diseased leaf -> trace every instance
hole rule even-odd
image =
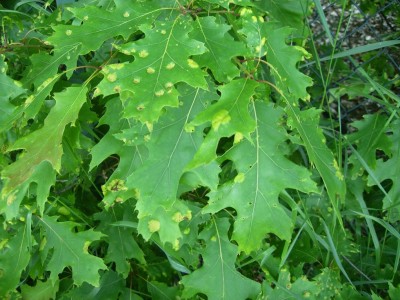
[[[212,223],[200,233],[199,238],[207,241],[206,246],[201,253],[204,261],[204,265],[190,274],[184,276],[181,282],[185,287],[182,297],[190,298],[199,293],[205,294],[209,300],[234,299],[240,299],[255,298],[261,291],[259,283],[246,278],[237,271],[235,266],[235,262],[238,251],[237,247],[229,241],[227,234],[229,229],[229,220],[225,218],[212,219]]]
[[[252,137],[252,143],[247,140],[243,140],[235,145],[223,155],[222,160],[232,160],[238,173],[233,180],[221,186],[217,191],[213,191],[209,194],[210,200],[208,205],[203,209],[203,213],[208,212],[214,213],[226,207],[233,207],[237,212],[237,218],[234,224],[233,239],[238,242],[239,250],[250,253],[259,249],[265,236],[269,233],[273,233],[282,239],[290,240],[293,226],[291,219],[278,199],[280,193],[287,189],[296,189],[303,192],[317,192],[316,185],[310,178],[310,173],[304,168],[295,164],[285,157],[285,133],[280,124],[283,114],[282,110],[257,101],[254,106],[254,116],[256,123],[256,129]]]
[[[91,51],[96,50],[107,40],[115,36],[120,35],[126,39],[134,32],[138,30],[138,26],[151,23],[163,9],[158,7],[155,1],[137,2],[133,7],[129,1],[116,1],[116,8],[113,10],[89,5],[85,7],[75,8],[68,8],[69,11],[82,22],[80,26],[72,25],[65,25],[59,24],[53,27],[55,33],[47,40],[58,49],[72,47],[81,45],[79,54],[86,54]]]
[[[103,236],[101,233],[91,230],[76,232],[73,230],[78,224],[71,222],[58,222],[56,217],[50,217],[45,215],[40,220],[40,224],[45,233],[44,250],[46,255],[52,248],[53,252],[48,263],[47,268],[51,273],[49,279],[54,283],[58,281],[58,275],[67,267],[71,267],[72,271],[72,277],[75,284],[79,286],[85,282],[95,286],[99,286],[99,278],[100,280],[99,270],[103,270],[107,269],[102,259],[94,256],[87,251],[92,242],[98,240]]]
[[[20,155],[16,161],[5,168],[2,173],[2,178],[7,179],[2,191],[1,196],[8,201],[15,199],[17,194],[22,190],[28,187],[23,183],[29,180],[33,181],[32,177],[40,164],[45,161],[49,162],[54,170],[59,171],[61,167],[62,145],[62,138],[65,127],[69,124],[73,124],[77,119],[80,108],[86,100],[86,95],[87,89],[85,85],[80,87],[69,87],[64,91],[54,95],[56,102],[55,106],[51,110],[44,123],[43,127],[17,140],[8,150],[9,151],[24,149],[25,151],[24,155]],[[44,187],[39,187],[42,191],[41,196],[46,198],[44,190],[49,188],[50,184],[47,180]],[[43,198],[39,204],[40,211],[43,213],[44,205]],[[46,177],[47,179],[51,178],[51,171]],[[36,181],[40,186],[42,182]]]
[[[167,112],[154,127],[152,133],[148,137],[147,145],[149,153],[148,158],[138,170],[128,177],[126,185],[128,189],[136,188],[138,201],[136,206],[139,221],[138,231],[147,241],[153,233],[158,232],[162,243],[170,242],[175,248],[179,248],[181,234],[179,223],[185,219],[191,219],[191,212],[182,200],[177,199],[177,195],[180,179],[188,163],[194,156],[201,142],[203,134],[201,130],[189,131],[187,127],[188,123],[203,109],[204,105],[203,101],[209,97],[209,92],[182,86],[180,93],[186,95],[181,98],[182,104],[179,108],[169,108]]]
[[[236,135],[240,138],[245,137],[250,140],[250,133],[254,131],[255,127],[255,120],[250,116],[248,106],[255,89],[258,85],[256,82],[248,79],[238,79],[224,85],[219,89],[221,93],[221,98],[215,103],[205,110],[198,114],[194,120],[190,123],[188,127],[192,127],[207,123],[211,123],[211,128],[192,162],[190,164],[190,168],[196,167],[203,164],[207,164],[217,157],[216,151],[220,138]]]
[[[146,38],[116,47],[123,53],[135,56],[135,60],[128,64],[116,64],[105,67],[103,71],[105,77],[96,90],[96,94],[110,95],[119,92],[125,104],[124,117],[128,118],[132,117],[144,123],[157,121],[163,108],[167,106],[177,107],[179,103],[178,99],[179,95],[175,87],[177,83],[184,82],[194,87],[208,88],[203,73],[196,61],[189,56],[203,53],[205,49],[203,44],[188,37],[188,33],[192,30],[190,23],[185,17],[179,17],[172,21],[158,22],[154,26],[145,25],[139,26]]]

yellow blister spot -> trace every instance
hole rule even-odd
[[[190,68],[194,68],[194,69],[199,67],[199,66],[194,60],[190,59],[187,60],[187,61]]]
[[[245,174],[243,173],[239,173],[235,176],[234,181],[236,183],[242,183],[245,179]]]
[[[164,85],[166,89],[169,89],[173,87],[175,85],[171,82],[168,82]]]
[[[139,57],[144,58],[146,58],[149,54],[150,53],[146,50],[141,50],[139,53]]]
[[[136,77],[133,79],[133,83],[137,84],[140,83],[141,79],[140,77]]]
[[[86,21],[90,18],[86,15],[87,16],[84,16],[83,20]]]
[[[157,220],[153,220],[155,219],[148,221],[148,228],[151,233],[152,233],[156,232],[160,230],[160,222]]]
[[[126,11],[126,13],[125,11],[123,15],[126,19],[127,18],[130,16],[130,13]]]
[[[166,69],[170,70],[174,68],[175,67],[175,63],[173,62],[171,62],[166,65]]]
[[[178,223],[184,220],[184,216],[179,212],[177,212],[173,215],[172,220],[177,223]]]
[[[121,86],[118,85],[114,87],[113,90],[118,93],[121,92]]]
[[[221,110],[213,116],[212,122],[212,126],[216,132],[219,129],[220,125],[228,123],[231,119],[231,118],[228,111],[226,110]]]
[[[242,133],[238,132],[237,132],[234,137],[234,144],[236,144],[243,140],[243,136],[244,137]]]
[[[215,242],[216,240],[217,242],[217,237],[216,236],[212,236],[211,239],[211,241]]]
[[[125,65],[125,64],[120,63],[118,64],[114,64],[109,66],[109,68],[114,70],[118,70],[122,69]]]
[[[138,111],[141,111],[146,108],[145,107],[143,104],[139,104],[136,108]]]
[[[162,29],[164,30],[161,30],[161,34],[165,35],[167,33],[166,30]]]
[[[184,127],[185,132],[189,133],[193,133],[195,130],[195,126],[194,126],[190,124],[186,123]]]
[[[114,73],[110,73],[109,75],[108,73],[107,80],[111,82],[115,82],[117,79],[117,75]]]
[[[85,241],[83,248],[83,252],[86,253],[88,253],[89,244],[90,246],[91,242],[89,241]]]
[[[178,239],[176,239],[173,244],[173,249],[176,251],[178,251],[180,247],[180,243]]]
[[[154,74],[155,73],[155,69],[151,67],[147,68],[146,72],[149,74]]]
[[[68,36],[71,36],[72,34],[72,30],[66,30],[65,34]]]
[[[165,91],[165,90],[162,89],[157,91],[156,90],[155,95],[158,97],[160,97],[164,95]]]

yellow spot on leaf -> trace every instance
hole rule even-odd
[[[166,30],[162,29],[164,30],[161,30],[161,34],[165,35],[166,34]]]
[[[91,242],[89,241],[85,241],[83,248],[83,252],[86,253],[88,253],[89,244],[90,246]]]
[[[157,220],[153,220],[155,219],[148,221],[148,228],[151,233],[152,233],[156,232],[160,230],[160,222]]]
[[[217,237],[216,236],[212,236],[211,239],[211,241],[215,242],[217,239]]]
[[[171,62],[167,64],[166,69],[170,70],[174,68],[175,67],[175,63],[173,62]]]
[[[177,212],[173,215],[172,220],[177,223],[178,223],[184,220],[184,216],[179,212]]]
[[[126,18],[128,18],[130,16],[129,12],[124,12],[123,16]]]
[[[190,68],[198,68],[199,66],[194,60],[190,59],[187,60],[187,61]]]
[[[180,247],[180,243],[178,239],[176,239],[173,244],[173,249],[176,251],[178,251]]]
[[[84,16],[83,20],[86,21],[90,18],[88,16]]]
[[[169,89],[173,87],[175,85],[171,82],[168,82],[164,85],[166,89]]]
[[[141,50],[139,53],[139,57],[144,58],[148,56],[149,54],[150,53],[146,50]]]
[[[333,165],[334,167],[336,172],[335,174],[342,182],[344,179],[344,177],[338,165],[336,160],[334,158]]]
[[[244,173],[240,173],[236,175],[234,179],[234,182],[237,183],[242,183],[245,179],[245,175]]]
[[[114,73],[112,73],[107,76],[107,80],[111,82],[115,82],[117,79],[117,75]]]
[[[229,117],[229,112],[226,110],[221,110],[213,116],[212,122],[212,126],[216,132],[220,126],[220,125],[228,123],[231,119],[230,115]]]
[[[237,132],[234,137],[234,144],[236,144],[240,142],[243,138],[243,134],[239,132]]]
[[[188,124],[185,124],[184,128],[185,132],[190,133],[191,133],[195,131],[195,127],[193,125],[186,123]]]
[[[121,63],[117,64],[114,64],[109,66],[109,68],[114,70],[118,70],[122,69],[125,65]]]
[[[157,97],[163,96],[165,92],[162,88],[161,90],[156,91],[155,94]]]
[[[72,34],[72,30],[66,30],[66,32],[65,32],[67,36],[71,36]]]
[[[136,77],[133,79],[133,83],[137,84],[140,83],[141,79],[140,77]]]
[[[136,108],[138,111],[141,111],[146,108],[145,107],[143,104],[139,104]]]
[[[155,69],[151,67],[147,68],[146,72],[149,74],[151,74],[155,73]]]

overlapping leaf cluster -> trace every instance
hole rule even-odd
[[[307,220],[295,200],[319,198],[336,213],[330,220],[342,224],[339,210],[346,193],[343,176],[319,126],[319,110],[302,108],[309,99],[307,89],[313,81],[298,70],[297,64],[308,55],[303,48],[286,44],[291,34],[302,35],[303,17],[308,13],[307,1],[291,1],[281,4],[275,1],[228,0],[224,1],[150,1],[79,1],[53,10],[39,9],[35,18],[22,14],[8,25],[15,40],[30,46],[26,51],[16,48],[1,54],[0,137],[3,144],[1,160],[1,191],[0,294],[44,295],[70,298],[90,295],[95,299],[140,298],[144,295],[162,299],[205,295],[209,299],[243,299],[280,294],[268,284],[275,279],[254,276],[249,270],[271,271],[279,256],[268,258],[279,246],[283,265],[296,228]],[[317,278],[303,286],[296,281],[294,294],[303,296],[332,292]],[[388,208],[397,191],[395,184],[384,202]],[[290,279],[275,276],[276,283],[290,285]],[[377,174],[376,183],[386,178],[384,173]],[[20,74],[9,70],[22,64]],[[306,162],[299,159],[299,152],[307,157]],[[14,56],[20,56],[23,62],[16,61]]]

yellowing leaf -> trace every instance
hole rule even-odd
[[[11,195],[16,195],[19,191],[25,189],[21,185],[32,177],[40,164],[46,161],[51,164],[52,168],[59,172],[61,167],[62,145],[62,139],[65,127],[69,124],[74,123],[78,116],[79,111],[86,99],[87,88],[84,86],[79,87],[69,87],[64,91],[55,95],[56,104],[51,110],[44,123],[43,127],[17,140],[8,150],[9,151],[24,149],[25,151],[24,155],[19,156],[16,162],[12,163],[3,170],[2,176],[6,181],[1,193],[2,199],[7,198]],[[40,210],[43,212],[45,202],[41,201]],[[49,172],[43,176],[51,176],[52,172]],[[48,188],[52,184],[47,182],[46,184]],[[40,179],[35,182],[41,185]]]

